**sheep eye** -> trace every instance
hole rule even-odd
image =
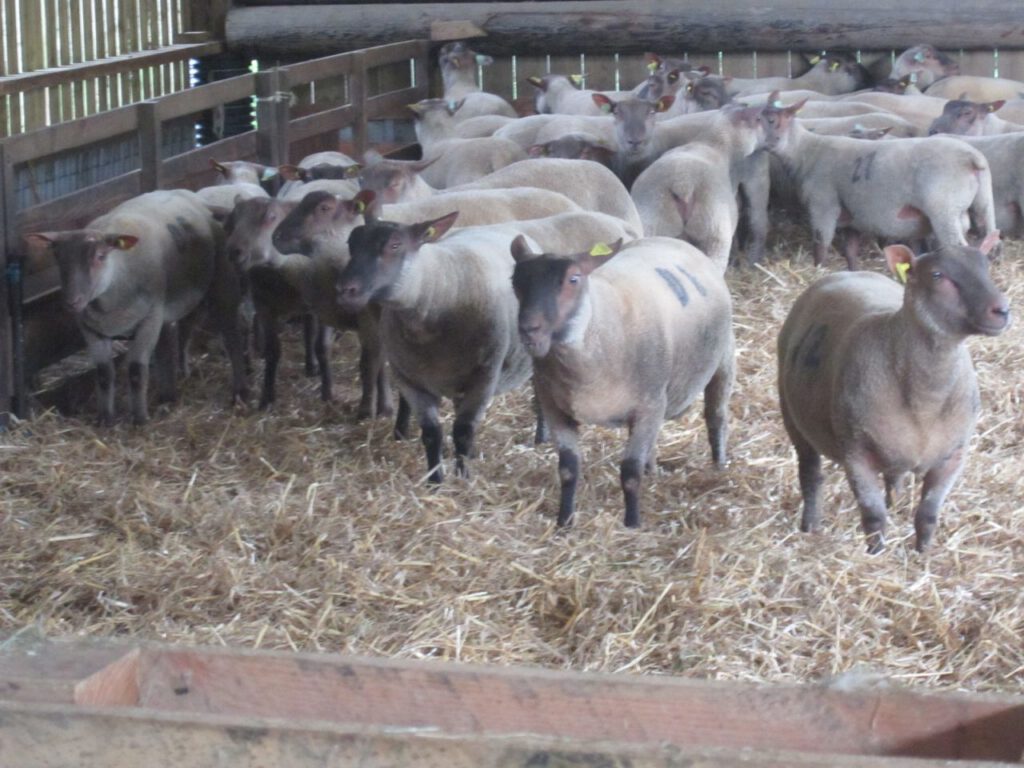
[[[945,275],[940,271],[932,271],[931,274],[932,279],[936,281],[941,280]]]
[[[568,281],[569,283],[574,285],[579,283],[580,279],[579,275],[574,274],[569,277]]]

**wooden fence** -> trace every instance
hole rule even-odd
[[[191,0],[2,0],[0,7],[0,136],[29,131],[185,89],[190,83],[189,60],[221,51],[223,43],[207,40],[205,34],[185,33],[192,28]]]
[[[216,181],[210,160],[252,159],[271,166],[295,161],[312,151],[338,148],[340,138],[359,156],[368,147],[371,122],[405,116],[405,105],[428,96],[427,41],[410,41],[327,57],[224,80],[63,124],[7,138],[0,145],[0,186],[3,202],[0,212],[0,271],[9,274],[0,287],[0,415],[10,409],[21,416],[26,410],[26,379],[33,371],[69,352],[68,345],[79,346],[76,332],[43,334],[47,343],[35,343],[33,320],[53,326],[59,281],[55,263],[26,261],[22,234],[31,231],[80,227],[121,200],[156,188],[196,188]],[[55,158],[71,155],[82,157],[100,150],[123,152],[121,168],[108,161],[105,178],[51,200],[37,200],[31,195],[33,176]],[[206,112],[246,98],[255,102],[256,128],[200,148],[166,140],[167,133],[179,132]],[[26,313],[24,321],[7,322],[10,311]]]

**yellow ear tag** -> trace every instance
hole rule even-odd
[[[809,62],[812,66],[815,65],[821,61],[821,57],[816,55],[809,60]]]
[[[588,255],[596,257],[611,255],[613,252],[609,246],[603,243],[598,243],[591,248]]]
[[[912,266],[906,262],[902,262],[897,264],[895,268],[899,279],[901,283],[906,284],[907,280],[907,274]]]
[[[830,72],[834,72],[838,70],[841,66],[841,62],[835,61],[830,64],[829,69]]]
[[[429,226],[425,233],[425,237],[428,239],[433,239],[436,235],[436,230],[434,226]]]
[[[366,206],[363,200],[355,200],[356,205],[355,206],[357,213],[361,214],[364,213]]]
[[[647,63],[647,68],[650,73],[654,73],[658,68],[658,61],[651,61]]]
[[[579,86],[581,85],[583,80],[582,76],[577,74],[569,75],[569,78],[574,85]]]

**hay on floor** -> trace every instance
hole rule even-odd
[[[799,290],[824,272],[810,266],[806,244],[783,240],[763,268],[730,271],[738,346],[738,382],[732,403],[731,464],[724,473],[712,470],[699,407],[664,428],[659,444],[660,472],[643,483],[642,530],[623,530],[618,468],[623,432],[587,427],[576,525],[565,532],[553,526],[558,498],[555,455],[550,446],[535,448],[528,392],[499,397],[483,423],[470,481],[450,476],[438,490],[428,486],[419,440],[393,443],[388,421],[355,422],[356,356],[351,335],[335,343],[336,404],[325,406],[317,398],[317,381],[303,377],[297,331],[289,330],[275,410],[268,413],[227,407],[228,367],[216,346],[196,360],[179,406],[157,411],[148,428],[95,429],[88,413],[74,419],[47,412],[0,438],[0,632],[33,625],[49,636],[115,636],[164,641],[336,652],[755,681],[817,681],[852,672],[926,688],[1020,692],[1024,678],[1024,466],[1021,416],[1024,333],[1019,322],[1000,338],[972,338],[984,409],[964,474],[945,503],[932,549],[924,557],[913,552],[912,495],[898,498],[884,555],[867,556],[852,495],[839,469],[827,464],[823,533],[800,535],[795,458],[782,428],[776,403],[774,347],[778,327]],[[1024,245],[1009,243],[993,274],[1017,308],[1024,304]]]

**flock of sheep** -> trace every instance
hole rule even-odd
[[[490,59],[453,42],[439,53],[445,96],[412,105],[423,160],[397,161],[370,154],[361,165],[339,153],[320,153],[278,170],[243,161],[217,163],[224,183],[198,191],[159,191],[131,199],[78,231],[29,233],[30,245],[53,252],[60,268],[64,302],[77,319],[96,367],[100,423],[114,421],[113,339],[129,337],[128,368],[133,422],[148,420],[148,369],[154,353],[159,399],[173,401],[196,309],[205,306],[222,333],[233,369],[232,398],[247,400],[247,351],[255,343],[264,360],[260,408],[274,403],[282,321],[306,318],[307,370],[321,375],[321,397],[331,399],[329,348],[333,329],[356,329],[360,340],[361,418],[396,414],[395,436],[406,437],[413,414],[418,420],[431,481],[442,481],[441,400],[452,400],[455,471],[465,475],[485,411],[495,395],[532,381],[537,409],[537,440],[554,440],[561,486],[559,524],[571,523],[579,470],[578,427],[590,423],[625,426],[629,433],[620,468],[627,526],[639,525],[641,475],[654,467],[659,429],[701,395],[713,462],[724,466],[735,361],[730,294],[724,275],[731,261],[758,262],[763,256],[771,206],[800,206],[811,224],[815,263],[822,264],[838,233],[849,269],[814,282],[795,304],[779,335],[779,393],[783,420],[798,455],[804,531],[818,526],[822,454],[841,463],[859,504],[869,552],[882,549],[888,499],[908,473],[923,480],[915,521],[918,550],[928,546],[942,501],[960,473],[979,409],[974,369],[963,341],[971,334],[998,335],[1009,325],[1010,307],[987,273],[1001,237],[1022,232],[1024,83],[959,76],[954,61],[925,44],[901,54],[882,90],[865,90],[864,69],[854,61],[824,55],[800,78],[721,78],[681,60],[650,56],[650,76],[631,92],[589,92],[567,74],[530,78],[538,114],[520,118],[505,100],[477,88],[475,72]],[[863,236],[879,241],[894,277],[855,272]],[[269,178],[280,186],[273,197],[264,189]]]

